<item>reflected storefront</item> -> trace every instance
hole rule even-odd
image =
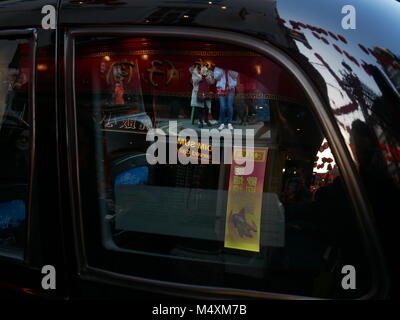
[[[275,101],[279,100],[304,103],[305,99],[298,87],[288,76],[285,72],[274,64],[264,59],[256,53],[215,43],[203,42],[200,47],[196,42],[155,39],[121,39],[112,41],[106,40],[91,41],[89,46],[81,45],[77,60],[77,88],[81,94],[96,94],[100,104],[116,110],[124,105],[137,110],[138,113],[145,111],[152,121],[153,126],[162,127],[168,119],[179,119],[179,126],[189,126],[188,119],[193,120],[194,114],[190,100],[194,92],[193,78],[191,70],[197,65],[202,65],[214,73],[219,69],[223,70],[227,69],[232,70],[239,75],[234,87],[234,100],[237,107],[234,111],[235,123],[256,121],[256,108],[248,104],[261,98]],[[208,119],[218,121],[220,111],[217,90],[220,86],[217,79],[209,89],[210,94],[209,98],[212,102]],[[108,129],[122,129],[121,125],[114,127],[109,121],[106,125]]]

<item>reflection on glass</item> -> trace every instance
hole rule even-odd
[[[252,51],[218,43],[173,39],[121,38],[83,38],[77,42],[75,84],[77,91],[76,101],[79,130],[79,148],[85,224],[90,262],[115,271],[164,280],[177,282],[329,297],[343,295],[332,283],[340,274],[337,266],[343,257],[363,269],[363,262],[352,246],[346,247],[348,240],[357,246],[358,241],[351,218],[352,213],[332,155],[325,154],[328,145],[301,89],[280,66]],[[168,152],[165,163],[150,164],[147,157],[151,143],[145,136],[154,127],[165,133],[160,142]],[[223,134],[237,136],[251,129],[256,142],[248,154],[239,154]],[[220,139],[203,142],[177,136],[182,129],[199,134],[205,130],[214,130]],[[199,161],[226,147],[232,149],[232,163],[212,163]],[[175,159],[186,145],[193,145],[197,152],[188,154],[200,162],[184,164]],[[239,163],[238,156],[254,158],[254,167],[250,173],[244,173],[244,166]],[[120,103],[115,103],[116,86],[108,80],[110,74],[120,78]],[[129,61],[133,63],[122,70],[114,66]],[[114,258],[99,260],[103,255]],[[342,218],[348,222],[341,226]],[[177,126],[169,126],[172,120]]]
[[[28,96],[30,73],[30,45],[24,40],[9,40],[0,38],[0,148],[1,152],[0,163],[0,250],[22,256],[25,243],[25,227],[26,205],[28,190],[28,182],[30,151],[29,101]]]

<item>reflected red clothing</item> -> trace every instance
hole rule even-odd
[[[124,90],[122,86],[116,86],[115,89],[115,104],[125,104],[124,97],[123,99],[124,91]]]
[[[202,80],[199,83],[198,95],[202,100],[211,99],[211,95],[210,95],[212,91],[210,82],[207,80],[205,76],[202,76]]]

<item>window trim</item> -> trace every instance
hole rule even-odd
[[[33,188],[34,179],[35,159],[36,124],[35,118],[36,110],[36,66],[37,44],[37,31],[36,28],[20,29],[0,30],[0,38],[4,38],[12,36],[19,36],[24,39],[30,40],[31,68],[31,76],[28,94],[28,100],[31,112],[29,113],[31,128],[31,145],[30,164],[28,182],[29,183],[28,190],[26,210],[26,235],[24,253],[22,257],[18,255],[6,252],[0,249],[0,260],[11,261],[24,264],[29,263],[31,254],[31,249],[33,238],[32,232]]]
[[[135,26],[125,27],[104,27],[72,28],[66,31],[64,36],[65,46],[64,64],[65,70],[66,125],[68,165],[68,176],[74,229],[75,247],[77,255],[78,273],[82,279],[93,280],[131,287],[143,286],[144,290],[157,291],[171,294],[171,290],[179,292],[173,294],[187,296],[191,292],[196,297],[206,292],[209,296],[214,294],[216,298],[227,297],[237,297],[279,299],[320,299],[316,298],[257,291],[184,284],[121,274],[89,266],[85,250],[79,174],[76,108],[75,75],[75,40],[76,36],[100,35],[105,36],[174,37],[184,39],[205,40],[240,46],[257,52],[275,62],[291,75],[304,91],[311,103],[312,111],[317,118],[339,166],[350,199],[353,203],[358,224],[368,259],[372,280],[371,292],[358,299],[383,298],[388,296],[389,286],[389,281],[378,235],[373,222],[372,210],[368,204],[366,195],[358,177],[356,169],[336,122],[319,91],[307,73],[288,55],[268,42],[253,37],[230,31],[223,31],[210,28],[203,28],[163,26]]]

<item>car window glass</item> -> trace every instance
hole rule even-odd
[[[174,39],[81,37],[76,44],[75,67],[75,84],[79,161],[84,236],[89,265],[125,274],[181,283],[265,291],[319,297],[359,297],[369,289],[369,271],[351,204],[337,164],[312,109],[301,88],[284,69],[268,58],[247,49],[218,43]],[[357,269],[357,289],[348,291],[342,287],[342,269],[347,264]],[[219,162],[212,162],[215,154],[219,154]]]
[[[29,91],[31,80],[30,42],[23,40],[0,37],[0,148],[1,152],[0,163],[0,252],[16,254],[22,258],[25,245],[25,226],[27,211],[27,201],[28,197],[31,142],[31,133]]]

